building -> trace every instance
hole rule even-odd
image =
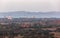
[[[55,38],[60,38],[60,32],[53,32],[49,33],[54,35],[52,36]]]

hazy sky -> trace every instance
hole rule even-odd
[[[11,11],[60,11],[60,0],[0,0],[0,12]]]

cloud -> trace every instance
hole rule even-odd
[[[0,12],[11,11],[60,11],[60,0],[0,0]]]

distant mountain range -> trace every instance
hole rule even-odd
[[[24,17],[29,17],[29,18],[33,16],[37,18],[60,18],[60,12],[32,12],[20,11],[16,11],[14,12],[4,12],[0,13],[0,18],[2,18],[4,16],[11,16],[15,18]]]

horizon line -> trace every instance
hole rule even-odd
[[[16,10],[14,11],[0,11],[0,12],[4,13],[2,12],[7,12],[5,13],[10,12],[60,12],[60,11],[22,11]]]

